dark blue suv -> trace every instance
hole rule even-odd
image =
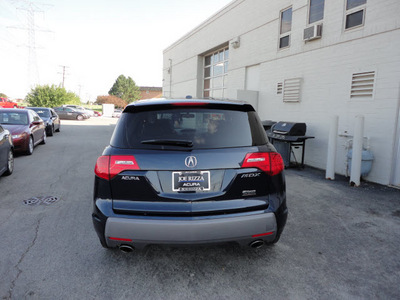
[[[126,252],[152,244],[186,245],[231,242],[258,247],[266,243],[277,243],[287,220],[287,211],[283,160],[269,142],[257,114],[252,106],[244,102],[207,100],[145,100],[128,105],[123,112],[112,136],[111,141],[97,161],[95,169],[93,223],[101,243],[106,248],[117,247]]]

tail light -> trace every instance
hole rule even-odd
[[[140,169],[133,155],[115,155],[113,156],[102,156],[98,158],[96,164],[95,169],[95,173],[97,176],[106,180],[110,180],[123,171],[130,170],[138,170]]]
[[[272,176],[281,173],[284,169],[284,165],[283,160],[280,154],[275,152],[267,152],[263,153],[248,153],[246,156],[242,165],[242,168],[257,168],[263,171]]]
[[[109,160],[110,156],[102,156],[98,158],[95,167],[95,173],[97,176],[106,180],[109,180]]]

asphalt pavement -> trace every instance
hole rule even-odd
[[[349,187],[348,179],[338,176],[335,181],[324,180],[324,172],[310,168],[285,170],[289,213],[288,221],[280,241],[274,246],[255,249],[229,245],[186,247],[153,246],[129,254],[101,248],[93,228],[91,218],[94,163],[111,137],[116,119],[95,118],[85,121],[64,121],[60,132],[48,138],[47,144],[36,147],[32,156],[16,156],[14,175],[0,178],[0,298],[5,299],[400,299],[400,190],[365,182],[359,187]]]

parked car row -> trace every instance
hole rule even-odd
[[[14,166],[14,153],[20,153],[28,155],[32,154],[36,145],[41,144],[45,144],[47,136],[53,136],[55,132],[60,132],[61,127],[61,123],[60,119],[71,119],[82,120],[90,118],[90,116],[100,116],[101,114],[79,106],[73,105],[67,105],[60,107],[53,108],[41,107],[35,107],[19,108],[10,101],[1,97],[0,110],[0,176],[5,175],[9,175],[13,172]]]
[[[36,145],[46,143],[46,128],[45,123],[35,111],[31,109],[0,109],[0,123],[4,129],[8,130],[12,137],[13,147],[13,152],[19,152],[31,155]]]
[[[0,109],[0,175],[8,175],[12,174],[14,167],[14,153],[20,153],[28,155],[32,154],[36,145],[40,144],[46,144],[47,136],[52,136],[56,132],[60,131],[61,124],[60,119],[56,112],[52,108],[38,107],[30,107],[25,109],[3,108]]]

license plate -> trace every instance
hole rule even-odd
[[[172,187],[173,191],[183,192],[192,191],[210,191],[210,171],[184,171],[180,172],[172,172]]]

